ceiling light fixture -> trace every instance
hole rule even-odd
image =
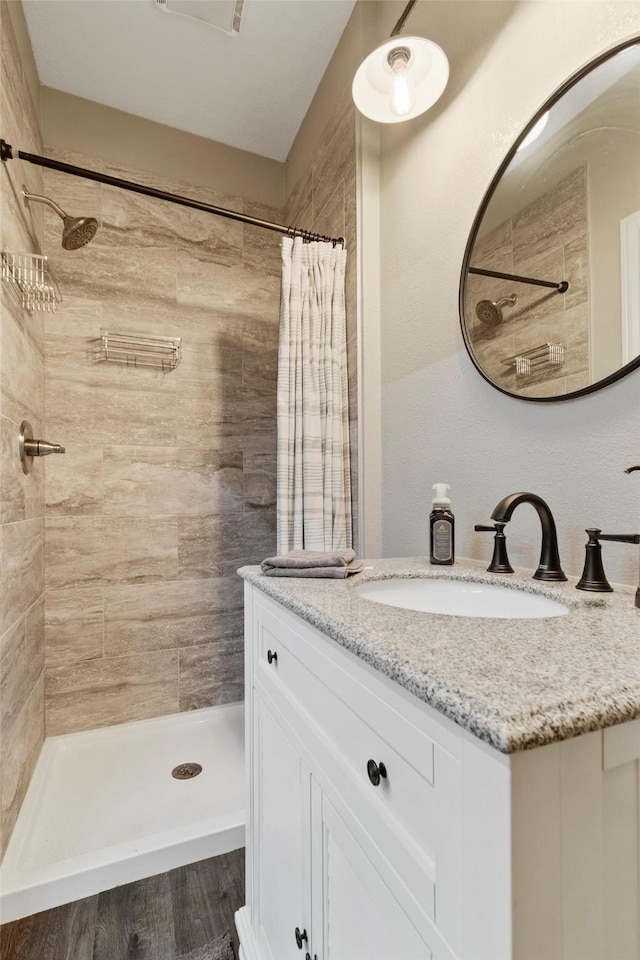
[[[443,50],[434,42],[422,37],[403,37],[400,41],[399,36],[417,0],[410,0],[396,24],[390,38],[370,53],[357,70],[352,84],[352,96],[358,110],[372,120],[383,123],[396,123],[411,119],[426,111],[439,99],[447,84],[449,72],[448,60]]]

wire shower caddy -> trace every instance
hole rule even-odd
[[[1,259],[1,273],[2,281],[7,283],[16,301],[25,309],[31,312],[36,311],[54,312],[62,298],[57,283],[49,265],[47,256],[29,253],[12,253],[2,250]]]
[[[97,361],[102,362],[114,362],[136,367],[152,367],[167,372],[174,370],[180,362],[182,355],[182,339],[167,337],[145,337],[133,336],[109,332],[103,330],[99,339]]]

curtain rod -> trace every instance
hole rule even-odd
[[[293,237],[300,237],[306,241],[323,241],[344,246],[344,238],[333,238],[302,229],[272,222],[161,190],[131,181],[111,176],[87,169],[15,149],[4,140],[0,138],[0,160],[4,162],[14,159],[19,159],[40,166],[162,200],[216,215],[228,219],[252,225]]]
[[[480,268],[468,267],[468,273],[478,275],[495,278],[511,280],[517,282],[556,289],[560,294],[566,292],[569,288],[569,282],[564,280],[558,283],[518,275]]]

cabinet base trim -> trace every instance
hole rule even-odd
[[[254,934],[251,926],[248,908],[245,906],[235,913],[235,922],[236,928],[240,942],[240,954],[241,960],[260,960]]]

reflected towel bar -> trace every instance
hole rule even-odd
[[[473,267],[469,267],[468,272],[472,274],[480,275],[499,279],[503,279],[555,289],[559,293],[565,293],[569,288],[569,282],[564,280],[558,283],[547,281],[506,273]]]

